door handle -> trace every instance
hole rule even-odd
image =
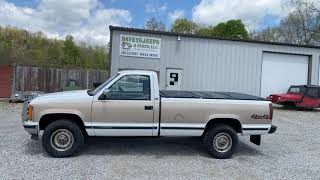
[[[145,106],[145,110],[153,110],[153,106]]]

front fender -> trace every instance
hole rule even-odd
[[[83,121],[84,123],[87,119],[88,120],[85,114],[84,114],[78,110],[74,109],[67,109],[56,108],[52,109],[48,109],[42,110],[37,113],[35,113],[35,115],[37,114],[38,116],[34,118],[37,119],[39,122],[40,120],[44,115],[51,114],[70,114],[79,116]]]

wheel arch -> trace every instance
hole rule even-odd
[[[234,129],[237,133],[242,133],[242,128],[241,124],[239,120],[234,118],[216,118],[209,120],[206,125],[203,134],[205,134],[208,130],[209,129],[213,127],[218,124],[224,124],[229,126]]]
[[[68,120],[73,122],[77,124],[83,132],[84,133],[87,135],[87,131],[86,131],[83,119],[78,115],[77,114],[67,113],[50,113],[42,116],[39,121],[39,130],[43,130],[50,124],[55,121],[65,119],[63,120]]]

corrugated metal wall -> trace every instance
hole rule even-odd
[[[264,44],[243,42],[187,37],[181,36],[181,40],[177,41],[177,36],[173,36],[124,31],[112,30],[112,41],[111,75],[121,69],[137,69],[154,70],[160,72],[160,88],[165,90],[166,72],[166,68],[174,68],[183,69],[183,75],[182,90],[199,90],[222,91],[231,91],[242,92],[255,95],[260,95],[262,63],[263,52],[289,53],[307,55],[311,57],[312,64],[311,73],[311,84],[317,84],[318,80],[319,60],[320,50],[313,48],[306,48]],[[161,59],[154,59],[120,56],[120,34],[161,38]]]

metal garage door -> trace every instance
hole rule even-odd
[[[307,84],[308,80],[308,64],[309,56],[295,55],[290,54],[268,53],[264,52],[263,55],[262,67],[261,88],[261,96],[266,97],[272,93],[285,93],[290,85],[303,85]]]

